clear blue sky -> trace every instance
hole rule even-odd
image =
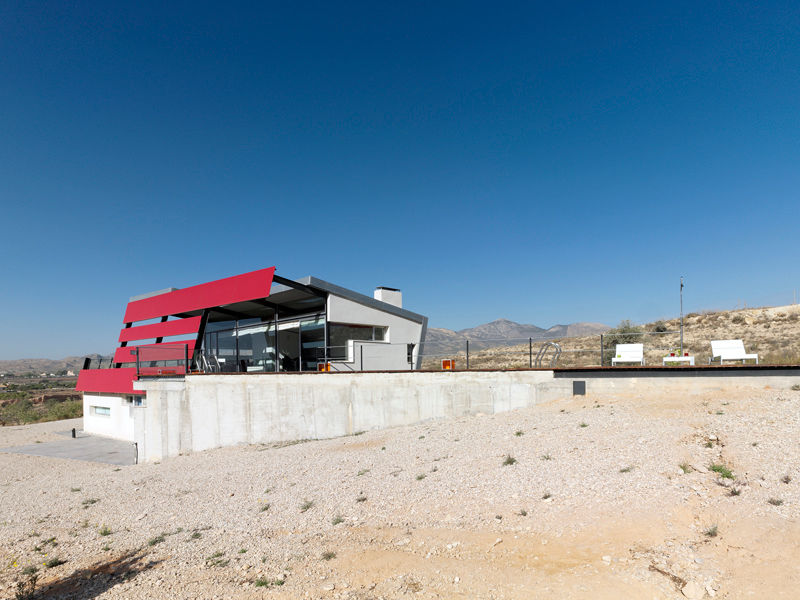
[[[313,275],[368,294],[376,284],[402,288],[406,307],[429,316],[431,325],[459,329],[502,317],[542,326],[577,321],[645,320],[678,314],[678,279],[686,275],[685,310],[792,301],[792,290],[800,286],[800,6],[796,2],[751,4],[723,2],[616,3],[259,3],[75,2],[21,3],[0,4],[0,358],[54,357],[113,349],[128,296],[169,286],[182,287],[275,264],[284,277]]]

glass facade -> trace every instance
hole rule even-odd
[[[276,372],[316,371],[318,362],[325,361],[326,321],[324,314],[317,314],[303,317],[267,322],[252,319],[214,323],[207,326],[200,356],[201,368],[208,372]]]

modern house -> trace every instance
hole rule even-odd
[[[135,382],[160,378],[183,378],[215,374],[234,374],[268,376],[284,373],[324,372],[322,378],[332,372],[405,371],[421,368],[421,347],[425,337],[428,318],[402,308],[402,294],[398,289],[378,287],[372,298],[313,277],[292,280],[275,275],[275,267],[271,267],[182,289],[170,288],[130,298],[113,359],[105,368],[93,368],[87,363],[80,372],[76,389],[84,393],[84,429],[88,432],[130,440],[135,440],[133,410],[146,406],[146,395]]]

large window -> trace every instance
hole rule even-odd
[[[352,340],[373,341],[384,341],[386,333],[386,327],[364,326],[356,325],[334,324],[330,324],[329,329],[329,341],[328,356],[330,359],[341,360],[347,359],[347,351],[348,341]]]

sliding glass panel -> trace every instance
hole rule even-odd
[[[322,316],[311,319],[302,320],[300,324],[301,346],[301,366],[303,371],[316,371],[318,361],[324,360],[325,330],[325,320]]]
[[[283,322],[278,324],[278,349],[279,371],[300,371],[300,354],[299,325],[298,321]]]
[[[217,332],[218,351],[216,357],[219,364],[219,372],[237,372],[238,370],[236,347],[236,339],[235,330]]]
[[[238,329],[239,351],[239,361],[246,372],[271,372],[275,370],[274,324],[262,324],[252,327]]]

